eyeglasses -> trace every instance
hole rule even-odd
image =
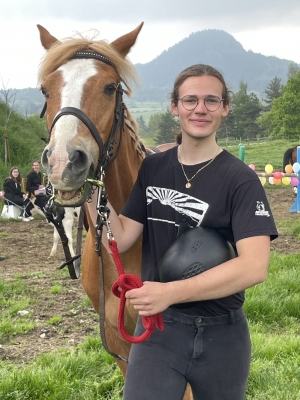
[[[217,96],[209,96],[204,99],[203,98],[204,104],[205,106],[208,111],[213,112],[219,109],[221,104],[224,100],[225,99],[221,99]],[[182,101],[182,105],[187,111],[191,111],[195,109],[198,105],[201,99],[198,99],[196,96],[192,95],[187,95],[181,98],[177,98]]]

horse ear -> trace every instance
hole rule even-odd
[[[40,34],[40,39],[43,46],[46,50],[49,50],[52,45],[57,42],[59,42],[56,38],[51,35],[45,28],[38,24],[37,26],[39,30]]]
[[[138,35],[144,23],[143,21],[136,29],[131,32],[120,37],[111,43],[112,46],[124,57],[128,54],[131,48],[135,43]]]

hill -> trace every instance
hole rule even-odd
[[[179,72],[190,65],[198,63],[209,64],[220,70],[224,75],[226,81],[230,88],[234,92],[238,91],[241,79],[247,83],[249,92],[252,91],[262,97],[264,91],[272,79],[276,76],[281,79],[282,84],[286,83],[289,64],[296,64],[292,61],[282,59],[272,56],[266,56],[250,51],[246,51],[234,37],[226,32],[221,30],[210,29],[193,33],[188,37],[166,50],[152,61],[145,64],[135,64],[141,78],[141,89],[134,89],[133,101],[156,101],[165,102],[168,94],[171,90],[173,82]],[[42,94],[35,88],[19,89],[16,98],[15,107],[20,113],[30,115],[41,111],[44,101]]]
[[[226,81],[233,92],[238,91],[241,79],[248,84],[248,90],[255,92],[262,97],[265,89],[272,79],[276,76],[282,79],[281,83],[286,84],[288,68],[293,61],[281,59],[273,56],[266,56],[250,51],[246,51],[238,41],[231,35],[221,30],[204,30],[192,34],[185,39],[171,47],[151,62],[144,64],[137,64],[136,67],[140,75],[142,84],[142,94],[155,97],[155,93],[159,92],[160,95],[169,93],[172,87],[174,79],[180,71],[191,65],[199,63],[212,65],[223,73]],[[136,92],[137,99],[141,96],[141,92]]]

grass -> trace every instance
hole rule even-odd
[[[62,321],[63,320],[61,316],[54,316],[50,318],[47,322],[48,325],[59,325]]]
[[[21,400],[62,400],[66,399],[70,400],[89,399],[120,399],[123,385],[122,378],[118,368],[112,358],[104,351],[98,338],[88,338],[84,344],[75,349],[58,351],[47,354],[41,355],[33,364],[25,366],[21,369],[11,363],[8,367],[7,362],[0,362],[1,373],[0,384],[0,398],[4,400],[8,399]]]
[[[249,321],[253,349],[251,367],[247,391],[246,400],[300,400],[300,293],[299,276],[300,254],[286,255],[274,252],[271,256],[268,280],[262,284],[246,290],[245,310]],[[100,339],[95,331],[95,337],[88,337],[82,345],[72,348],[41,355],[27,365],[17,365],[7,360],[0,361],[0,398],[4,400],[77,400],[81,399],[98,400],[121,400],[123,385],[121,374],[113,359],[104,351]],[[0,344],[3,339],[14,340],[15,334],[24,334],[36,327],[31,314],[19,317],[18,310],[29,309],[35,297],[26,286],[26,279],[37,279],[45,277],[41,272],[26,275],[18,274],[13,282],[0,282]],[[255,165],[257,169],[264,169],[266,164],[271,163],[275,170],[282,170],[282,160],[284,151],[298,143],[282,141],[272,141],[266,143],[245,145],[245,163]],[[276,223],[282,234],[291,234],[300,240],[300,227],[298,221],[288,221],[281,220]],[[62,293],[64,289],[54,281],[50,291],[52,295]],[[47,320],[49,325],[59,325],[62,317],[58,315]],[[226,149],[238,157],[238,145]],[[87,297],[81,304],[76,304],[78,308],[91,305]],[[58,272],[66,278],[69,279],[68,270]],[[278,186],[266,184],[266,187],[278,190]],[[0,240],[5,240],[6,234],[1,234]]]
[[[64,292],[64,288],[60,285],[57,284],[53,285],[50,289],[50,294],[59,294]]]
[[[270,163],[274,167],[274,171],[283,171],[283,155],[286,150],[291,147],[296,146],[299,142],[290,142],[283,140],[270,141],[272,140],[258,144],[255,142],[248,143],[243,143],[245,147],[245,155],[244,162],[249,165],[250,164],[254,164],[257,169],[264,169],[266,165]],[[219,141],[220,146],[226,149],[237,157],[239,156],[239,147],[238,143],[235,145],[226,147],[225,142]]]
[[[246,400],[300,400],[300,294],[299,276],[300,254],[286,255],[272,252],[268,278],[264,283],[248,289],[246,293],[245,309],[249,322],[253,349],[251,368],[247,391]],[[104,350],[100,340],[95,331],[95,336],[87,338],[83,344],[76,347],[41,355],[29,365],[18,366],[6,360],[0,361],[0,398],[4,400],[33,399],[61,400],[98,399],[121,400],[123,385],[121,374],[113,359]],[[21,302],[23,297],[30,302],[31,294],[26,287],[26,279],[15,282],[0,283],[0,304],[5,316],[0,315],[0,321],[6,320],[6,325],[0,323],[0,333],[4,327],[7,336],[19,332],[25,333],[32,323],[30,314],[21,318],[17,316],[17,310],[26,306],[26,302]],[[62,317],[54,316],[47,321],[51,325],[59,325]],[[88,298],[85,304],[89,305]]]

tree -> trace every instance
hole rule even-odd
[[[261,116],[257,120],[258,124],[263,128],[268,130],[271,136],[275,136],[278,138],[286,138],[299,140],[300,132],[300,100],[299,96],[300,90],[300,71],[295,76],[289,79],[283,89],[282,96],[273,101],[271,110]]]
[[[217,132],[217,137],[220,138],[227,138],[231,136],[234,136],[235,132],[235,118],[231,107],[230,110],[228,114],[225,118],[222,119],[220,126]]]
[[[4,143],[5,153],[4,162],[6,166],[10,161],[10,155],[8,138],[7,133],[7,128],[10,117],[13,110],[13,108],[17,91],[11,91],[13,90],[7,88],[8,84],[8,81],[6,85],[5,85],[2,78],[1,79],[2,85],[0,89],[0,93],[2,98],[3,98],[3,102],[5,106],[4,111],[5,109],[4,116]]]
[[[235,124],[234,131],[236,137],[245,139],[248,138],[253,138],[260,134],[261,130],[256,121],[257,118],[260,114],[263,108],[261,103],[256,94],[252,93],[248,94],[247,91],[247,83],[241,80],[240,85],[240,89],[235,95],[232,101],[232,111],[234,118]]]
[[[155,140],[157,144],[161,144],[165,143],[174,142],[176,133],[180,130],[180,126],[178,121],[170,111],[164,112],[166,113],[161,114],[161,120],[159,123],[158,128],[158,132],[157,136]]]
[[[137,117],[136,121],[139,127],[139,133],[141,137],[143,137],[147,136],[148,128],[144,120],[142,114],[141,116]]]
[[[158,134],[159,129],[159,125],[161,121],[162,117],[162,113],[157,113],[153,115],[152,114],[149,120],[148,127],[148,137],[153,139],[154,140],[155,140]]]
[[[281,85],[281,79],[276,76],[275,76],[273,80],[271,80],[271,81],[267,87],[264,92],[266,95],[266,99],[263,101],[267,104],[264,108],[265,111],[270,111],[272,104],[273,100],[280,97],[282,94],[283,85]]]
[[[293,77],[295,77],[300,70],[299,66],[297,64],[293,63],[291,63],[288,68],[288,72],[287,76],[288,80],[292,78]]]

